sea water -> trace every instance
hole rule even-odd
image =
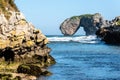
[[[108,45],[101,41],[95,36],[75,36],[71,37],[57,36],[47,36],[50,42],[48,45],[52,50],[50,54],[54,57],[57,63],[47,69],[53,73],[53,75],[49,76],[44,78],[44,80],[120,80],[120,46],[118,45]]]

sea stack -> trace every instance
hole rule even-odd
[[[51,50],[50,48],[45,45],[49,42],[45,35],[39,30],[34,27],[31,23],[26,20],[24,16],[15,5],[14,0],[0,0],[0,79],[5,80],[14,80],[12,79],[19,80],[23,80],[36,79],[38,76],[43,75],[49,75],[50,73],[46,70],[44,68],[51,65],[55,63],[55,61],[53,57],[49,54]]]
[[[110,24],[105,20],[104,20],[100,13],[97,13],[93,14],[85,14],[78,16],[74,16],[65,20],[65,22],[64,20],[60,26],[60,29],[63,35],[64,34],[66,36],[70,36],[75,34],[81,26],[82,28],[83,26],[84,32],[85,30],[86,35],[95,35],[96,31],[101,27],[107,26]]]

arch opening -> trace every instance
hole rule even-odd
[[[86,32],[85,32],[83,27],[81,25],[80,28],[76,31],[75,35],[83,35],[81,36],[86,35]]]

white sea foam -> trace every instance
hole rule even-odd
[[[51,42],[70,42],[70,41],[84,43],[98,43],[98,38],[97,40],[96,36],[78,36],[76,37],[48,37],[48,40]]]

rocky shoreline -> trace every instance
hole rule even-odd
[[[100,38],[101,38],[101,40],[108,44],[120,44],[120,16],[117,17],[111,21],[113,23],[108,27],[103,27],[99,29],[96,31],[96,35]]]
[[[46,44],[50,43],[49,42],[45,35],[43,35],[41,31],[35,28],[31,23],[27,22],[24,16],[18,9],[14,3],[14,1],[12,0],[1,0],[0,3],[1,4],[3,4],[0,7],[0,79],[3,80],[24,80],[35,79],[41,75],[46,75],[44,76],[51,75],[51,73],[45,68],[56,63],[54,59],[50,54],[51,49],[49,47],[48,48]]]

